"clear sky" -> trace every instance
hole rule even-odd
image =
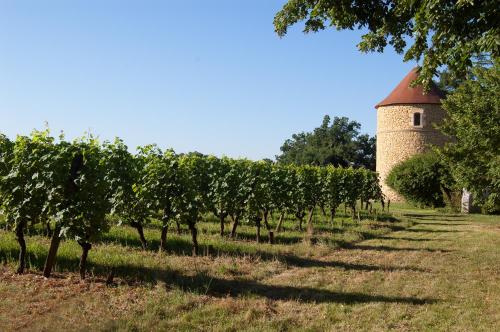
[[[184,0],[180,1],[124,0],[43,0],[0,0],[0,131],[10,136],[29,133],[33,128],[42,129],[46,120],[54,134],[64,129],[68,140],[90,131],[104,140],[119,136],[132,148],[150,143],[173,148],[178,152],[198,151],[203,153],[236,157],[274,158],[283,142],[294,133],[311,130],[320,125],[324,115],[345,116],[362,123],[362,131],[374,135],[376,128],[376,112],[373,106],[386,96],[416,63],[402,63],[402,57],[389,48],[383,53],[362,54],[356,48],[361,32],[357,31],[340,32],[332,30],[305,35],[298,24],[281,40],[274,32],[272,23],[274,15],[286,0]]]

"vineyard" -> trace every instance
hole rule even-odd
[[[70,142],[44,131],[10,140],[2,135],[0,142],[1,201],[0,228],[0,326],[6,330],[197,330],[201,325],[215,331],[306,330],[498,330],[498,316],[492,308],[498,307],[498,220],[497,216],[453,215],[395,205],[388,212],[389,202],[383,202],[376,173],[362,169],[284,165],[267,162],[205,156],[197,153],[179,154],[150,145],[131,153],[121,140],[101,143],[90,136]]]
[[[14,232],[19,246],[18,273],[23,273],[26,265],[26,231],[42,229],[51,237],[43,270],[44,276],[50,277],[62,239],[74,239],[81,248],[79,270],[81,278],[85,279],[87,258],[94,242],[105,235],[113,225],[127,225],[135,229],[143,249],[148,251],[149,245],[144,229],[151,223],[159,223],[161,227],[159,249],[166,250],[169,226],[175,224],[178,234],[185,225],[190,231],[193,255],[200,254],[197,223],[209,214],[216,217],[220,226],[220,236],[237,239],[239,225],[255,227],[255,240],[262,243],[262,228],[270,245],[275,242],[275,236],[283,230],[284,220],[291,215],[295,218],[297,230],[304,231],[304,240],[313,245],[315,241],[314,213],[318,211],[334,226],[336,212],[342,204],[353,220],[360,217],[356,207],[360,206],[376,220],[378,211],[372,205],[376,200],[383,201],[376,173],[363,169],[310,166],[281,165],[265,161],[253,161],[242,159],[218,158],[197,153],[177,154],[172,150],[163,151],[156,145],[141,146],[136,154],[132,154],[121,140],[101,144],[91,135],[68,143],[63,137],[56,139],[47,131],[33,131],[30,136],[18,136],[14,142],[0,135],[0,193],[2,213],[6,227]],[[271,227],[270,219],[277,219],[276,226]],[[230,230],[226,230],[227,223],[231,224]]]

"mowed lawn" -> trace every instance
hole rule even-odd
[[[157,253],[159,231],[153,227],[146,230],[146,237],[151,240],[152,251],[143,252],[132,228],[116,227],[91,250],[89,257],[90,278],[82,283],[75,272],[80,248],[72,241],[62,242],[56,273],[53,278],[44,279],[39,272],[50,240],[42,235],[28,236],[29,272],[21,276],[13,274],[17,252],[15,237],[10,233],[0,230],[0,330],[56,331],[61,330],[287,331],[363,330],[432,331],[500,331],[500,218],[496,216],[442,214],[431,210],[398,209],[395,214],[399,221],[363,221],[358,224],[339,217],[333,227],[316,219],[317,238],[314,246],[302,241],[304,234],[295,230],[291,220],[286,223],[286,232],[277,236],[275,245],[253,243],[254,228],[242,226],[238,240],[219,239],[216,221],[199,224],[202,256],[190,257],[189,233],[178,235],[172,230],[169,234],[169,253]],[[115,274],[114,285],[106,286],[106,274],[113,270]]]

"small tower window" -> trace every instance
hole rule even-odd
[[[421,127],[422,123],[422,114],[418,112],[414,113],[413,114],[413,126],[417,127]]]

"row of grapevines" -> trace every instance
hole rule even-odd
[[[137,153],[132,154],[120,139],[102,144],[90,135],[70,142],[52,137],[48,131],[35,131],[29,136],[19,136],[13,141],[0,134],[0,202],[3,215],[16,234],[20,247],[18,272],[22,273],[25,266],[26,244],[23,236],[27,228],[41,223],[53,233],[43,275],[49,276],[54,265],[60,240],[65,237],[75,239],[82,248],[80,267],[81,278],[85,278],[87,256],[93,242],[110,227],[109,215],[115,215],[119,221],[137,229],[143,248],[149,246],[142,230],[153,218],[161,221],[160,249],[166,250],[167,231],[172,222],[187,225],[191,233],[193,245],[193,254],[199,254],[196,223],[204,214],[213,213],[220,221],[220,234],[224,236],[227,217],[232,219],[231,237],[236,237],[238,225],[243,222],[255,224],[259,242],[262,225],[273,235],[269,222],[270,215],[275,211],[280,215],[276,231],[281,231],[285,214],[291,214],[297,217],[300,229],[306,215],[308,235],[313,233],[313,213],[318,206],[331,212],[332,220],[338,206],[343,203],[354,208],[357,200],[367,201],[382,199],[377,174],[363,169],[284,165],[263,161],[254,162],[246,159],[219,158],[194,153],[178,155],[172,150],[161,150],[156,144],[139,148]]]

